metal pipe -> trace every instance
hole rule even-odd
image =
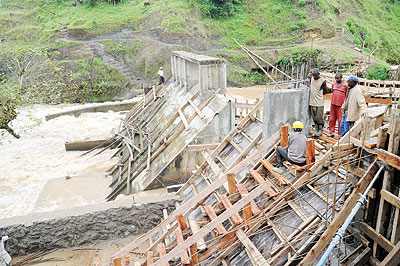
[[[317,266],[323,266],[328,258],[330,254],[333,250],[340,242],[340,241],[343,237],[348,227],[356,214],[360,208],[364,203],[367,195],[370,190],[379,176],[384,167],[383,165],[382,165],[377,172],[371,182],[362,195],[360,195],[360,199],[357,201],[356,205],[344,223],[341,227],[336,233],[330,244],[317,264]]]

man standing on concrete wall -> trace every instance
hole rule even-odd
[[[3,236],[1,232],[0,234],[0,266],[11,266],[11,257],[6,250],[5,244],[8,239],[8,236]]]
[[[352,76],[347,79],[348,89],[347,96],[345,101],[342,107],[342,112],[348,115],[346,120],[349,124],[350,130],[354,126],[355,122],[361,118],[364,118],[368,113],[368,108],[366,104],[365,98],[359,86],[357,86],[358,82],[358,77]]]
[[[164,76],[163,67],[160,67],[160,68],[157,74],[158,74],[159,78],[159,82],[158,85],[164,84],[165,80]]]
[[[323,115],[324,109],[324,99],[323,97],[324,91],[327,91],[327,87],[326,80],[320,77],[319,69],[314,68],[308,76],[310,83],[310,93],[309,104],[312,118],[314,122],[315,126],[314,133],[310,136],[321,136],[323,131],[324,123]]]

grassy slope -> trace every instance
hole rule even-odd
[[[74,43],[53,42],[60,36],[59,31],[60,24],[68,25],[70,30],[81,30],[95,35],[115,32],[126,26],[136,31],[158,28],[170,33],[178,33],[202,39],[221,46],[226,50],[225,56],[233,63],[240,63],[247,56],[233,52],[237,47],[233,40],[235,38],[254,49],[277,50],[278,57],[290,56],[302,49],[305,50],[310,44],[310,33],[316,33],[320,40],[313,45],[334,58],[340,58],[345,62],[350,62],[357,56],[352,47],[357,46],[362,47],[363,40],[366,54],[376,45],[380,45],[376,54],[377,58],[394,63],[400,63],[400,12],[400,3],[390,4],[388,0],[245,0],[234,16],[218,20],[201,17],[199,1],[195,0],[152,0],[149,6],[143,6],[144,0],[126,0],[121,4],[114,6],[102,2],[95,7],[84,6],[74,7],[71,0],[3,0],[3,6],[0,10],[0,23],[7,24],[10,37],[19,36],[17,40],[8,42],[4,45],[14,45],[24,39],[29,43],[44,45],[56,48]],[[345,29],[344,41],[336,41],[335,32],[341,32],[341,28]]]

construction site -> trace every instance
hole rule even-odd
[[[294,122],[301,121],[304,125],[303,133],[308,137],[313,124],[309,107],[308,75],[313,65],[282,69],[268,62],[241,44],[242,49],[269,80],[268,84],[254,88],[227,88],[226,64],[223,59],[182,51],[172,51],[171,56],[171,75],[163,84],[144,89],[142,96],[120,104],[109,104],[104,110],[125,111],[116,121],[112,136],[106,139],[88,139],[65,143],[66,153],[74,152],[83,160],[99,164],[99,159],[109,161],[101,179],[91,179],[89,187],[70,176],[47,184],[58,188],[53,195],[40,195],[43,206],[65,193],[64,201],[72,204],[59,209],[0,219],[0,233],[9,236],[8,250],[13,259],[13,265],[46,265],[135,266],[200,265],[205,266],[288,265],[372,265],[400,265],[400,112],[398,103],[400,96],[400,81],[359,79],[358,86],[362,89],[368,108],[368,115],[361,119],[343,136],[329,134],[328,125],[331,94],[324,94],[324,113],[325,127],[321,136],[307,138],[306,164],[301,166],[285,161],[283,174],[273,170],[277,162],[276,146],[287,147]],[[47,121],[71,114],[78,116],[85,112],[102,112],[98,106],[85,111],[79,110],[46,115]],[[85,198],[89,194],[99,199],[83,206],[73,205],[72,195]],[[321,75],[330,89],[335,81],[335,70],[325,71],[321,69]],[[344,79],[356,73],[356,69],[348,69],[344,74]]]

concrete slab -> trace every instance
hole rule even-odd
[[[33,212],[38,212],[49,211],[59,209],[66,209],[96,203],[105,202],[105,197],[111,190],[108,186],[110,178],[102,174],[93,175],[73,176],[69,179],[63,178],[59,178],[49,179],[45,185],[36,202],[34,207]]]

